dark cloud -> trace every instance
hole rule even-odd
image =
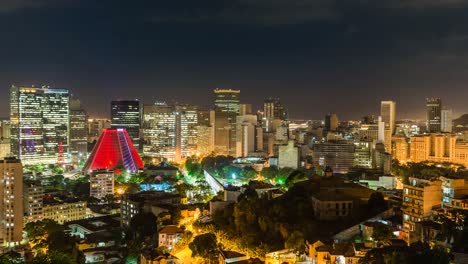
[[[71,1],[69,0],[1,0],[0,3],[0,12],[11,12],[27,8],[33,8],[46,7],[51,5],[62,4],[65,2]]]
[[[0,4],[0,32],[4,41],[0,42],[0,87],[7,87],[13,83],[69,87],[80,97],[91,113],[107,113],[109,98],[141,98],[149,103],[157,99],[174,100],[210,106],[212,88],[219,87],[241,88],[243,100],[259,105],[266,96],[280,96],[290,108],[293,117],[320,117],[327,112],[339,112],[344,119],[377,112],[379,99],[395,99],[403,116],[423,113],[425,96],[440,96],[458,112],[468,111],[466,104],[468,76],[468,0],[207,0],[173,0],[169,1],[143,0],[2,0]],[[3,116],[7,113],[7,99],[4,95],[0,110]]]

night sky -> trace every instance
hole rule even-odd
[[[318,119],[328,112],[336,112],[341,119],[358,118],[366,114],[378,114],[381,99],[393,99],[397,101],[398,117],[424,117],[425,96],[439,96],[445,105],[452,108],[457,116],[468,111],[468,0],[199,0],[0,0],[0,86],[4,92],[0,98],[0,116],[8,116],[8,91],[11,84],[26,85],[45,85],[70,88],[92,116],[105,116],[109,114],[110,100],[120,98],[139,98],[145,103],[161,100],[210,106],[212,102],[212,91],[215,87],[241,89],[241,101],[259,106],[267,96],[279,96],[289,109],[291,118]]]

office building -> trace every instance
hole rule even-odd
[[[66,89],[54,89],[44,86],[40,88],[32,87],[24,87],[12,86],[10,92],[10,114],[11,136],[11,151],[16,156],[26,165],[33,164],[53,164],[66,162],[69,157],[69,91]]]
[[[279,147],[278,154],[279,152],[278,159],[278,168],[291,168],[295,169],[299,168],[301,164],[300,153],[300,149],[296,146],[295,145],[293,140],[289,140],[287,144],[288,145],[280,145]]]
[[[381,104],[381,114],[382,120],[385,124],[385,128],[390,130],[392,134],[394,134],[396,128],[395,124],[396,116],[396,102],[392,101],[382,101]]]
[[[250,152],[255,152],[255,146],[257,119],[257,115],[241,115],[237,116],[236,129],[236,157],[247,157]]]
[[[439,98],[427,98],[426,100],[426,104],[427,112],[426,131],[430,133],[436,133],[441,132],[441,124],[442,118],[441,114],[442,106],[441,99]]]
[[[125,129],[111,129],[104,129],[95,145],[84,166],[83,170],[86,174],[96,170],[103,169],[109,170],[124,169],[130,173],[134,173],[141,169],[143,169],[144,165],[135,148],[128,134]]]
[[[87,124],[88,134],[88,143],[90,143],[98,139],[103,129],[106,129],[111,127],[111,120],[109,119],[97,118],[87,119],[88,126]]]
[[[81,108],[81,104],[79,100],[75,99],[70,101],[70,152],[72,161],[78,162],[82,159],[86,158],[87,154],[88,142],[88,130],[87,126],[88,124],[86,111]]]
[[[11,131],[10,121],[8,120],[2,120],[0,124],[1,124],[0,134],[0,138],[3,140],[4,139],[10,139],[10,129]]]
[[[339,121],[337,115],[335,114],[327,114],[325,117],[325,126],[324,130],[328,132],[331,131],[336,131],[339,125]]]
[[[353,165],[354,163],[354,156],[355,148],[354,144],[345,143],[339,142],[327,142],[325,143],[319,143],[313,145],[313,163],[314,167],[319,167],[323,168],[330,167],[334,173],[346,174]]]
[[[441,132],[445,132],[450,133],[452,132],[452,110],[450,109],[442,109],[441,112]]]
[[[390,129],[386,129],[384,128],[384,124],[381,120],[375,124],[361,124],[359,129],[358,132],[358,136],[359,140],[376,141],[380,141],[384,143],[386,152],[390,152],[391,150],[391,142],[392,136],[391,131]]]
[[[413,178],[409,178],[409,184],[404,184],[403,191],[403,230],[406,235],[406,242],[411,243],[416,242],[415,237],[416,223],[422,221],[432,215],[432,210],[441,206],[442,196],[441,180],[428,180]]]
[[[42,212],[43,219],[49,219],[57,222],[62,225],[67,222],[81,220],[86,218],[86,214],[87,202],[85,201],[67,200],[69,201],[60,201],[49,199],[45,200],[43,205]]]
[[[145,105],[143,108],[143,133],[144,137],[143,150],[144,154],[151,157],[157,157],[173,161],[177,161],[183,158],[193,155],[197,153],[197,142],[203,141],[207,141],[205,147],[210,148],[209,143],[210,139],[205,137],[199,140],[198,135],[198,115],[196,106],[184,105],[169,106],[164,103],[159,103],[152,105]],[[201,131],[210,133],[208,128],[207,131]],[[202,136],[210,136],[205,134]]]
[[[264,101],[264,107],[263,105],[264,114],[264,118],[271,120],[278,119],[278,120],[282,120],[284,121],[288,119],[287,112],[285,108],[281,103],[280,99],[278,98],[274,98],[270,97]]]
[[[90,197],[94,197],[98,199],[103,199],[109,195],[114,196],[114,171],[110,170],[97,170],[90,173]]]
[[[23,184],[23,198],[24,220],[24,226],[28,223],[37,221],[42,220],[42,212],[43,204],[44,190],[42,186],[40,181],[25,180]]]
[[[395,135],[397,136],[392,136],[392,146],[391,151],[393,158],[403,163],[406,163],[409,158],[410,149],[409,148],[410,145],[407,138],[404,136]]]
[[[127,132],[131,139],[133,144],[137,150],[139,149],[140,139],[140,102],[137,100],[117,100],[111,102],[111,128],[124,128]]]
[[[373,143],[372,141],[364,140],[360,140],[362,141],[358,141],[354,142],[355,147],[354,158],[353,166],[355,167],[364,168],[372,168],[372,155]]]
[[[1,247],[11,247],[19,245],[22,239],[23,223],[23,203],[22,199],[23,191],[23,170],[21,161],[12,157],[6,157],[2,160],[0,160],[0,182],[2,183],[0,186],[0,243]]]
[[[215,153],[222,155],[229,155],[234,156],[236,153],[236,118],[240,112],[240,90],[226,89],[215,89],[214,92],[215,100],[214,98],[215,114]]]

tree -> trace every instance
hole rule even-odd
[[[381,212],[387,209],[388,207],[387,203],[384,198],[383,194],[380,192],[375,192],[371,194],[371,195],[368,202],[368,207],[370,211],[372,214],[376,214]]]
[[[392,233],[392,229],[390,226],[383,224],[376,226],[373,231],[372,236],[374,240],[379,241],[385,243],[387,243],[390,239],[394,238],[393,231]]]
[[[51,252],[47,252],[47,254],[40,254],[33,258],[33,260],[29,263],[34,264],[58,264],[56,263],[65,264],[77,264],[76,260],[72,259],[70,255],[59,251],[49,251]]]
[[[288,249],[292,249],[296,252],[303,253],[305,248],[305,241],[304,237],[302,233],[297,231],[295,231],[286,239],[285,244],[285,248]]]
[[[278,168],[275,166],[272,166],[268,167],[264,167],[261,172],[261,174],[265,179],[269,180],[273,180],[278,174]]]
[[[0,256],[0,263],[3,264],[21,264],[23,263],[22,259],[21,254],[12,251],[1,255]]]
[[[193,241],[189,244],[189,247],[192,252],[192,257],[200,257],[204,259],[209,261],[209,263],[216,263],[217,259],[217,253],[218,247],[216,235],[212,233],[207,233],[195,237]]]
[[[299,170],[294,170],[288,177],[286,180],[286,184],[288,188],[291,188],[295,183],[308,180],[308,178],[305,174],[305,173]]]
[[[132,218],[130,222],[130,228],[135,238],[140,239],[147,237],[150,237],[155,235],[157,231],[157,218],[153,213],[149,212],[141,212],[132,217]]]

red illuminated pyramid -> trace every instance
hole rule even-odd
[[[114,128],[110,129],[103,129],[101,134],[88,159],[83,169],[86,173],[94,170],[103,169],[115,170],[116,169],[124,169],[130,172],[135,172],[144,167],[144,165],[135,148],[126,130],[118,128]]]

